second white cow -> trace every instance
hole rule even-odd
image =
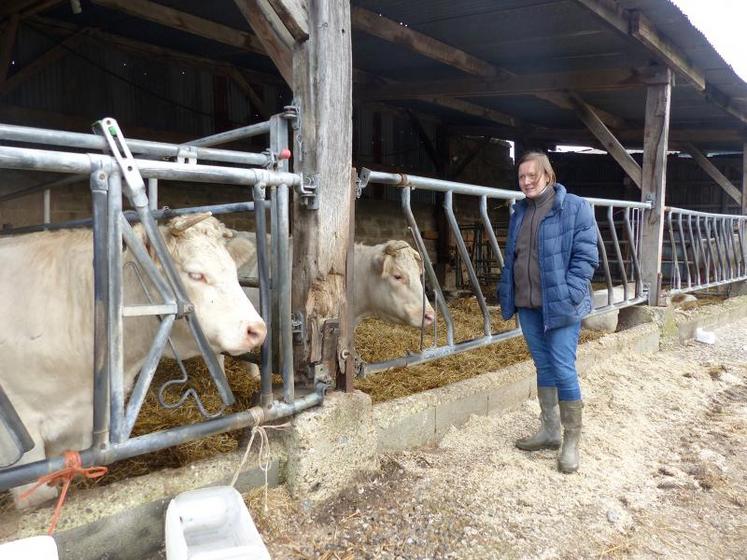
[[[364,317],[373,316],[389,322],[420,328],[421,324],[427,327],[432,325],[435,315],[433,308],[426,298],[424,306],[423,287],[421,280],[423,264],[419,253],[405,241],[392,240],[373,246],[358,244],[354,245],[354,286],[353,311],[356,325]],[[256,256],[239,271],[241,277],[257,277]],[[254,305],[259,309],[259,291],[255,288],[247,288],[246,292]],[[236,232],[238,236],[256,244],[255,234],[248,232]]]

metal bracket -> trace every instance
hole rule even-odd
[[[296,146],[294,151],[295,157],[295,161],[300,164],[303,160],[303,143],[301,131],[301,127],[302,111],[299,103],[294,98],[292,104],[284,107],[283,117],[291,121],[291,127],[293,131],[293,141]]]
[[[370,177],[371,173],[370,169],[363,167],[360,173],[356,180],[356,198],[360,198],[364,189],[367,187]]]
[[[272,151],[268,149],[263,151],[262,155],[266,156],[268,161],[264,166],[267,169],[276,170],[278,165],[278,155]]]
[[[324,364],[320,362],[316,362],[308,365],[308,378],[312,380],[315,386],[318,383],[322,383],[326,385],[330,385],[332,381],[328,369]]]
[[[305,354],[307,347],[307,336],[305,318],[301,312],[293,312],[291,315],[291,329],[293,341],[297,344],[303,344]]]
[[[197,165],[197,152],[195,146],[189,146],[185,145],[183,146],[179,146],[176,157],[176,162],[180,163],[184,163],[193,165]]]
[[[299,195],[301,204],[310,210],[318,210],[319,206],[318,197],[318,188],[320,181],[320,177],[318,173],[311,176],[305,176],[302,184],[296,187],[297,194]]]

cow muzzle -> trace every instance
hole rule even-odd
[[[246,326],[245,341],[246,345],[253,349],[261,345],[265,340],[267,332],[267,327],[263,320],[251,322]]]

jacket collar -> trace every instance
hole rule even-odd
[[[566,188],[560,183],[556,183],[552,185],[553,190],[554,188],[555,193],[552,210],[554,211],[562,208],[567,192]],[[526,197],[517,203],[517,207],[521,207],[522,211],[528,207],[528,202]]]

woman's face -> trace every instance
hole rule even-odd
[[[532,199],[542,194],[548,185],[549,179],[545,173],[539,170],[538,163],[534,160],[529,160],[520,164],[518,171],[518,179],[520,188],[527,198]]]

